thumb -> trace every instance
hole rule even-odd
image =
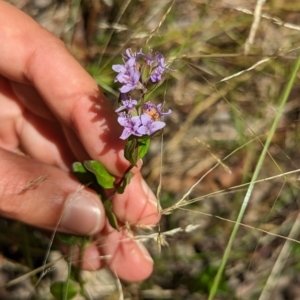
[[[97,195],[89,189],[81,187],[79,183],[68,173],[60,169],[34,160],[27,157],[9,152],[0,148],[0,215],[42,228],[49,229],[57,229],[59,231],[82,235],[91,235],[101,230],[105,223],[105,215],[103,206]]]

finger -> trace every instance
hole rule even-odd
[[[105,216],[103,207],[97,195],[85,188],[80,188],[78,182],[67,173],[58,168],[41,163],[29,158],[22,156],[0,149],[0,214],[6,217],[21,221],[31,225],[47,229],[57,230],[76,234],[87,235],[97,233],[103,228],[105,221]]]
[[[107,258],[99,253],[99,249],[95,243],[92,243],[84,247],[83,253],[81,252],[82,250],[80,246],[78,245],[73,245],[72,248],[68,245],[62,244],[58,241],[59,246],[61,250],[67,258],[68,260],[70,259],[74,265],[80,267],[82,270],[95,271],[105,266],[105,259]],[[72,255],[72,257],[69,256]]]
[[[110,172],[120,176],[129,165],[123,158],[123,150],[124,142],[119,139],[121,129],[117,122],[115,113],[98,88],[96,83],[70,54],[63,43],[57,38],[45,30],[25,14],[6,3],[0,2],[0,15],[4,25],[0,32],[0,39],[6,41],[5,47],[0,48],[1,59],[0,64],[0,72],[10,79],[20,82],[32,84],[58,119],[74,129],[90,156],[103,162]],[[14,64],[7,64],[7,61],[14,61]],[[14,51],[17,43],[19,51]]]
[[[49,121],[32,114],[26,109],[23,114],[22,126],[18,130],[18,135],[20,143],[20,148],[31,157],[39,161],[59,167],[65,170],[69,170],[73,162],[77,159],[66,142],[66,139],[62,131],[61,125],[57,122]]]
[[[66,140],[62,131],[61,126],[58,122],[47,120],[33,114],[21,104],[19,103],[17,98],[10,86],[8,80],[0,76],[0,116],[1,120],[0,135],[0,146],[8,150],[14,151],[18,148],[21,148],[23,152],[42,162],[54,165],[68,170],[75,157],[65,141]]]
[[[110,233],[104,236],[89,245],[85,248],[83,253],[80,253],[80,250],[78,246],[74,246],[72,250],[72,260],[73,264],[78,265],[84,270],[93,271],[100,269],[106,264],[118,278],[132,282],[142,281],[143,280],[150,276],[153,270],[153,261],[145,247],[139,242],[128,236],[125,231],[118,232],[110,229]],[[66,246],[61,246],[62,250],[67,256],[70,255],[70,248]]]
[[[65,169],[69,169],[71,165],[76,159],[74,153],[78,153],[80,148],[85,154],[85,160],[87,155],[75,134],[70,128],[63,128],[57,120],[43,103],[39,94],[35,91],[33,87],[27,85],[16,83],[11,83],[6,79],[0,76],[0,116],[2,123],[0,130],[0,142],[3,141],[1,146],[6,149],[14,151],[17,147],[21,148],[23,152],[36,159],[42,162],[54,165]],[[75,141],[68,145],[65,140],[70,140],[70,137],[74,137]],[[31,101],[35,100],[37,104],[33,108]],[[67,130],[67,139],[62,129]],[[21,97],[22,103],[18,103]]]
[[[47,120],[53,121],[57,120],[46,104],[44,102],[42,98],[33,86],[12,81],[7,81],[6,85],[7,84],[10,85],[12,88],[13,93],[12,97],[17,101],[21,101],[24,106],[33,113]]]
[[[70,148],[71,148],[78,161],[82,161],[90,159],[90,157],[89,155],[81,143],[76,133],[72,128],[65,126],[63,126],[63,129],[65,136]]]
[[[21,109],[14,102],[14,95],[9,97],[7,93],[2,95],[1,100],[1,113],[3,113],[3,117],[7,115],[11,115],[15,105],[17,110],[15,119],[18,119],[17,133],[19,141],[23,150],[32,157],[38,160],[67,169],[75,159],[71,152],[75,152],[77,157],[81,157],[82,160],[88,157],[75,135],[70,128],[63,128],[67,131],[67,134],[71,148],[67,146],[59,124],[50,121],[44,120],[36,115],[29,114],[27,110]],[[158,222],[159,218],[156,199],[152,192],[142,180],[141,176],[138,172],[132,180],[131,183],[122,195],[115,195],[113,202],[114,204],[114,210],[119,219],[124,222],[127,221],[133,224],[154,224]],[[8,126],[2,126],[0,129],[0,136],[8,135],[11,138],[12,132],[7,130]]]
[[[130,184],[125,190],[123,194],[115,194],[112,201],[113,205],[113,210],[116,215],[120,221],[127,222],[131,224],[140,225],[151,225],[155,224],[159,221],[160,217],[158,210],[158,205],[157,200],[155,196],[146,183],[142,178],[140,173],[138,171],[131,180]]]
[[[152,273],[153,269],[153,261],[148,252],[143,245],[139,242],[128,236],[125,230],[118,231],[111,229],[108,224],[107,230],[107,234],[103,238],[99,240],[99,248],[101,253],[103,253],[107,264],[113,273],[118,277],[124,280],[131,281],[140,281],[145,279]]]
[[[104,98],[93,79],[83,70],[79,64],[69,53],[61,41],[43,29],[27,16],[7,4],[0,3],[0,13],[4,20],[5,27],[0,32],[0,38],[8,41],[4,47],[0,48],[0,54],[2,58],[0,62],[0,71],[8,77],[16,81],[32,84],[58,119],[68,127],[74,130],[89,156],[96,160],[100,160],[113,175],[122,176],[129,164],[123,157],[124,141],[120,140],[121,129],[117,122],[116,113]],[[20,54],[14,51],[16,43],[23,50]],[[4,61],[15,61],[12,68]],[[12,28],[19,28],[13,31]]]
[[[95,241],[90,244],[85,248],[83,253],[80,253],[80,249],[78,246],[74,246],[72,250],[72,262],[76,265],[80,265],[82,269],[92,271],[102,268],[106,264],[118,278],[129,281],[141,281],[147,278],[153,272],[153,261],[145,247],[138,241],[128,235],[125,230],[117,231],[112,228],[108,223],[102,233],[95,236]],[[62,251],[68,256],[71,252],[69,246],[62,246]]]

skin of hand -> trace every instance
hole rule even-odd
[[[123,157],[124,141],[119,139],[122,130],[118,124],[116,114],[99,89],[96,83],[72,56],[62,41],[44,29],[31,18],[8,3],[0,1],[0,38],[1,42],[0,53],[0,214],[5,217],[21,221],[36,227],[83,235],[93,235],[95,240],[85,251],[83,269],[95,270],[107,264],[116,275],[125,280],[132,281],[141,281],[152,273],[153,262],[143,245],[129,237],[124,230],[119,232],[110,227],[106,219],[104,209],[97,195],[86,187],[81,187],[70,171],[71,162],[92,159],[101,161],[112,175],[121,176],[130,164]],[[117,193],[112,200],[115,213],[121,222],[150,225],[155,224],[159,221],[156,198],[142,178],[138,167],[134,177],[122,196]],[[25,155],[20,155],[18,148],[22,151]],[[36,180],[36,185],[29,185]]]

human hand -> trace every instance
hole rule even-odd
[[[73,161],[82,161],[90,158],[101,161],[114,176],[121,176],[130,164],[123,158],[124,141],[119,139],[122,130],[117,122],[115,112],[106,100],[94,81],[71,55],[60,40],[48,32],[25,14],[7,3],[0,1],[0,22],[1,26],[0,37],[1,42],[0,53],[0,215],[38,227],[53,230],[58,226],[58,231],[82,235],[94,235],[99,242],[89,246],[84,255],[83,268],[92,270],[100,268],[105,262],[99,257],[109,257],[106,262],[119,277],[131,281],[142,280],[151,274],[153,263],[144,247],[127,236],[125,231],[118,232],[111,228],[106,220],[102,203],[94,192],[85,187],[81,189],[79,183],[70,173],[70,167]],[[131,224],[156,224],[159,219],[155,197],[143,180],[137,168],[133,179],[122,195],[116,194],[112,200],[115,214],[122,223],[127,221]],[[27,156],[19,155],[16,149],[21,149]]]

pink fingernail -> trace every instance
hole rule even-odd
[[[70,196],[66,203],[62,217],[59,227],[61,230],[81,235],[91,235],[99,231],[103,227],[104,223],[104,219],[103,212],[101,208],[101,203],[97,196],[88,192],[81,190],[70,195]]]
[[[150,188],[144,180],[142,180],[142,185],[143,191],[144,191],[149,202],[157,207],[157,199],[156,197]]]
[[[136,241],[136,242],[142,253],[145,258],[153,264],[154,262],[150,255],[148,251],[142,243],[138,241]]]

